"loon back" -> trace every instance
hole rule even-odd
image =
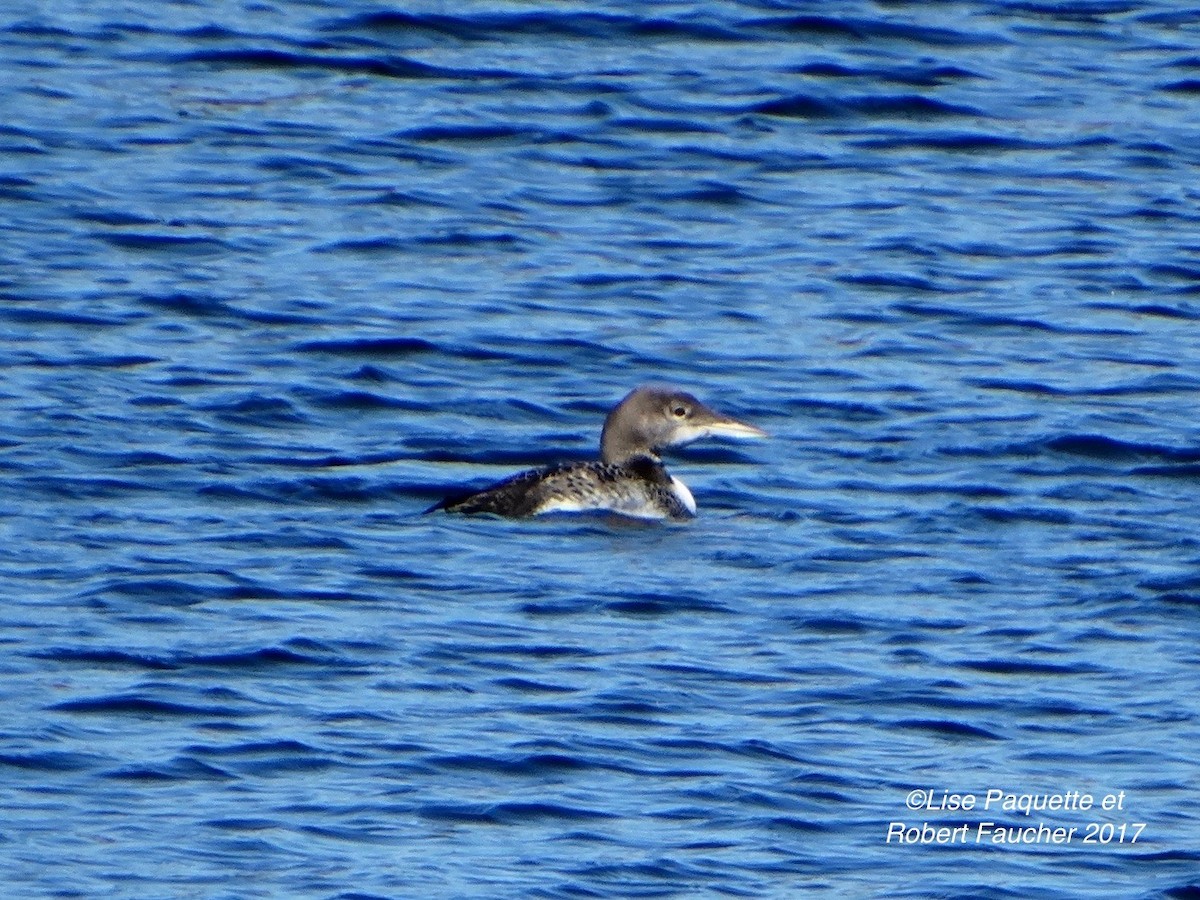
[[[563,464],[521,472],[480,491],[449,497],[429,508],[426,512],[443,509],[449,512],[472,514],[488,513],[508,517],[524,517],[551,512],[610,511],[637,518],[654,519],[685,519],[693,517],[696,511],[695,501],[685,485],[668,474],[660,461],[644,456],[638,456],[624,463],[614,464],[595,462]]]

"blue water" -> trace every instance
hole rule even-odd
[[[0,22],[0,475],[0,883],[11,897],[1200,897],[1200,499],[1200,10],[1170,1],[706,3],[13,2]],[[695,445],[668,461],[697,497],[700,518],[681,527],[567,516],[518,522],[418,514],[449,489],[487,483],[526,466],[594,456],[604,413],[636,383],[669,380],[773,434],[767,443]],[[1081,829],[1071,844],[888,844],[893,822],[941,827],[1044,824]],[[912,792],[1094,794],[1092,811],[906,810]],[[1125,842],[1083,843],[1087,823],[1127,826]]]

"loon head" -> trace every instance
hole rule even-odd
[[[636,456],[656,457],[663,448],[682,445],[707,436],[723,436],[737,438],[757,438],[766,436],[766,432],[756,427],[721,414],[706,406],[690,393],[669,388],[642,386],[629,393],[606,418],[601,438],[601,458],[604,463],[623,463]]]

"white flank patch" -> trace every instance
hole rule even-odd
[[[611,511],[634,518],[649,520],[659,520],[667,517],[662,512],[647,505],[641,501],[622,497],[610,498],[607,502],[594,497],[587,500],[563,497],[556,497],[545,502],[533,514],[540,515],[555,512],[588,512]],[[678,496],[694,513],[695,505],[690,493],[684,485],[676,480],[678,487],[682,488],[683,494]]]
[[[574,512],[593,511],[597,509],[596,504],[566,497],[555,497],[543,503],[533,512],[534,516],[552,512]]]

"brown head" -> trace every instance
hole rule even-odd
[[[706,406],[690,393],[670,388],[642,386],[629,393],[607,417],[601,436],[601,460],[606,463],[623,463],[636,456],[656,457],[667,447],[683,445],[707,436],[723,436],[737,438],[759,438],[767,436],[761,429],[719,413]]]

